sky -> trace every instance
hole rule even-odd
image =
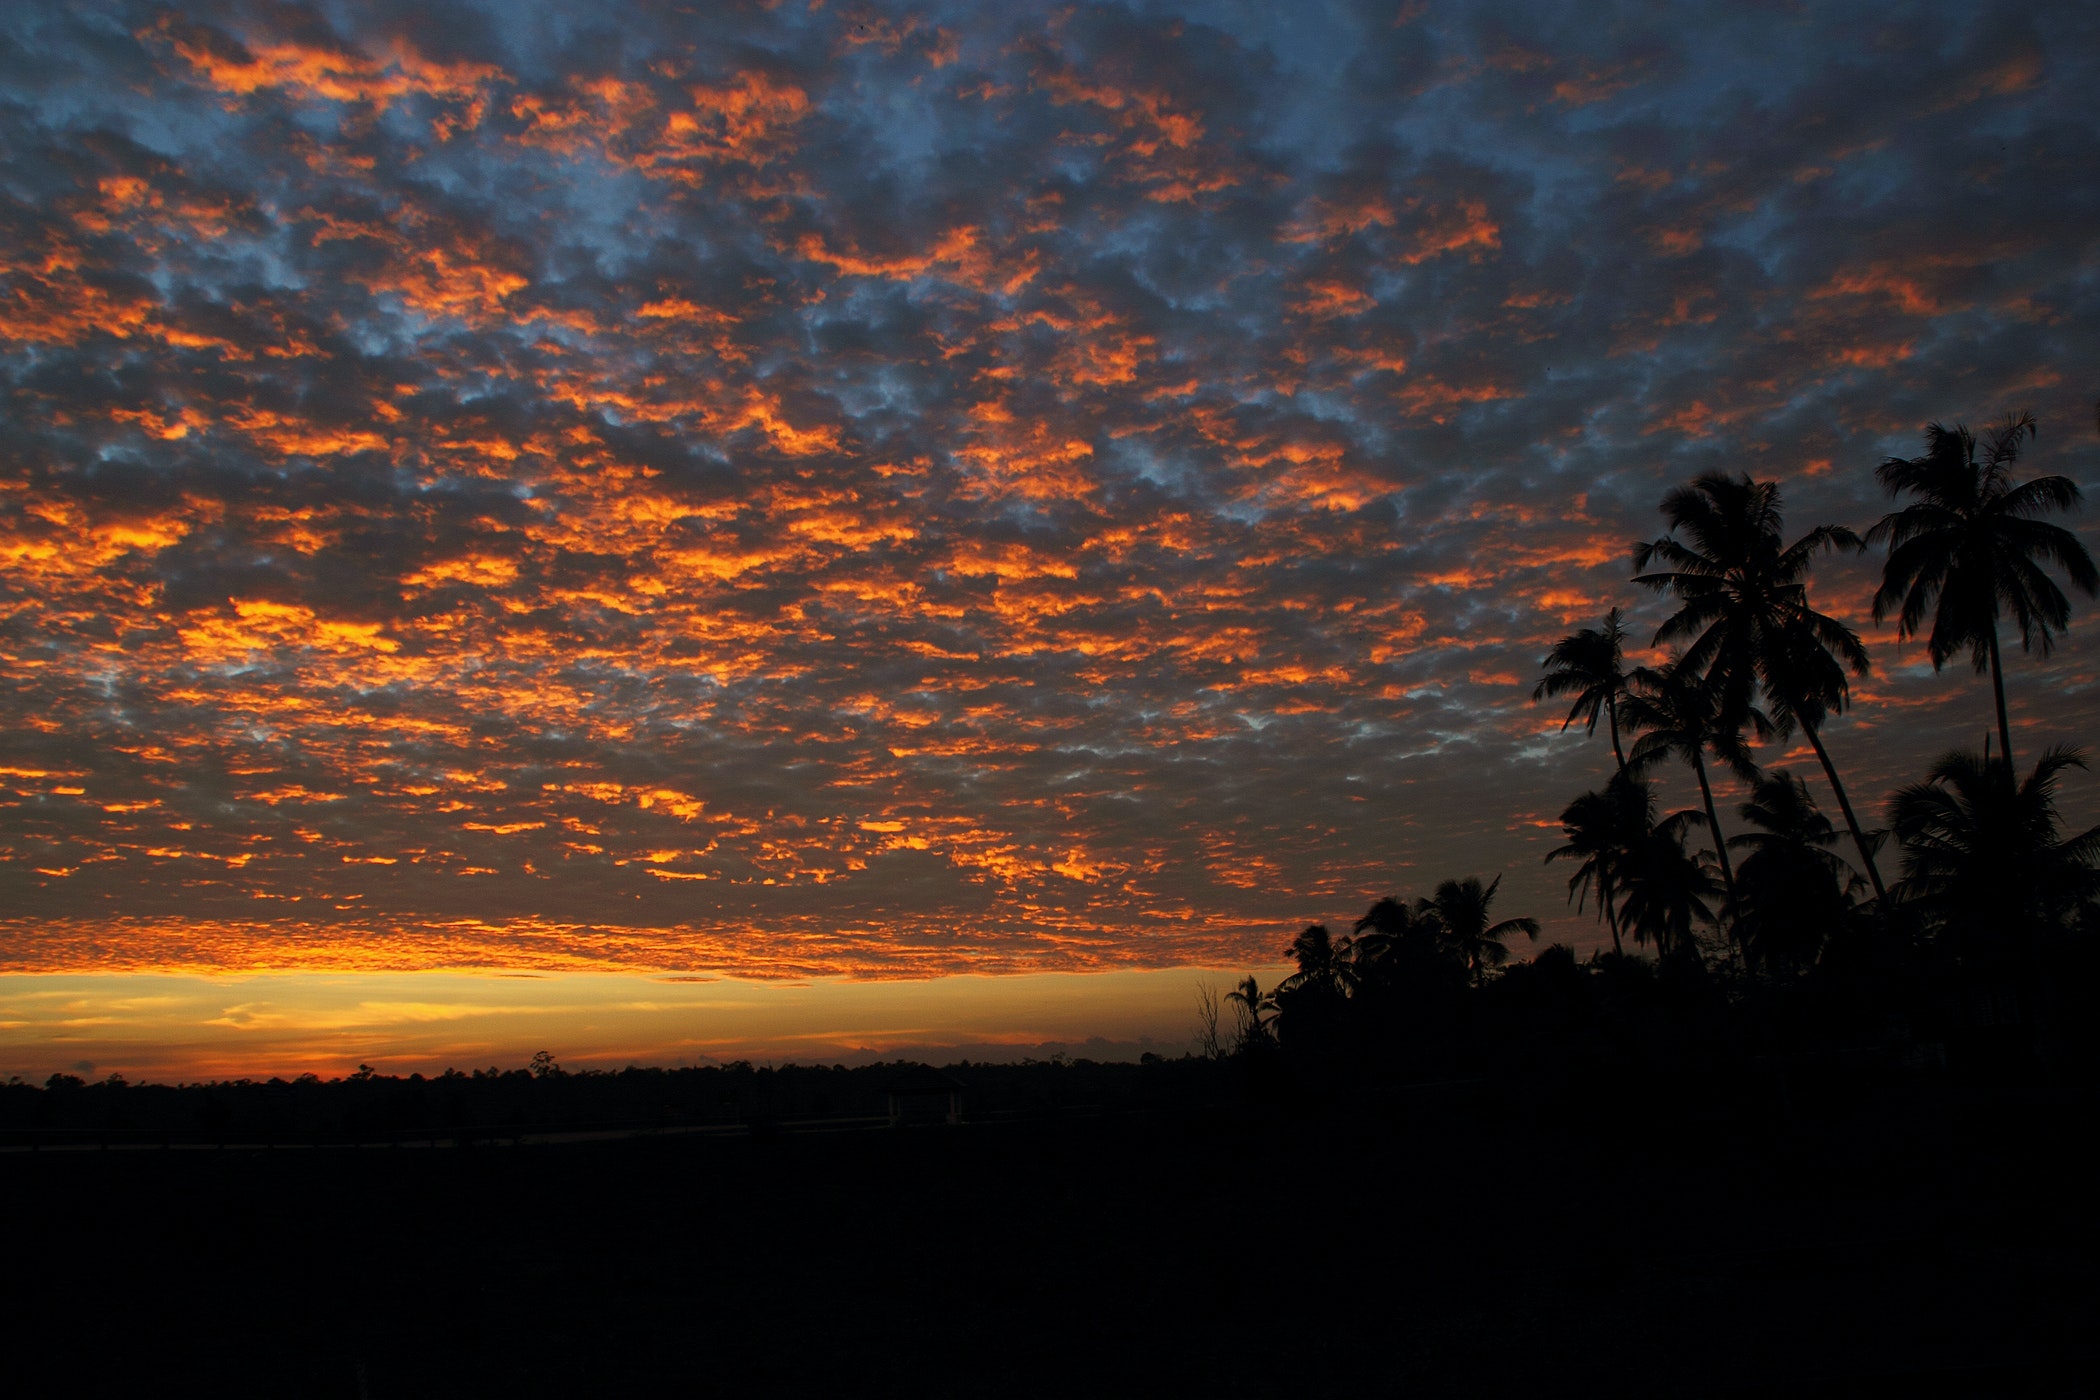
[[[1608,749],[1529,697],[1548,647],[1618,604],[1645,644],[1669,606],[1629,584],[1630,545],[1661,533],[1661,494],[1711,469],[1782,482],[1790,530],[1879,519],[1878,462],[1921,451],[1924,424],[2037,415],[2024,466],[2099,488],[2100,17],[2087,5],[856,5],[75,4],[0,9],[0,972],[16,979],[188,975],[351,977],[480,970],[717,976],[789,984],[1270,966],[1295,929],[1460,876],[1504,877],[1496,905],[1583,949],[1606,939],[1545,858],[1567,801],[1608,774]],[[1875,557],[1820,563],[1815,602],[1860,629],[1876,660],[1828,741],[1871,825],[1885,795],[1990,723],[1988,685],[1871,621]],[[2007,685],[2024,754],[2093,734],[2095,651],[2086,602],[2051,656],[2012,654]],[[0,1041],[36,1049],[59,1034],[35,1015],[1,1013]],[[2072,775],[2066,819],[2100,820],[2092,779]],[[1663,774],[1667,804],[1695,801],[1689,774]]]

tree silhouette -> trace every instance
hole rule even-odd
[[[1314,991],[1333,996],[1345,995],[1353,984],[1355,975],[1350,963],[1351,939],[1345,937],[1337,941],[1325,925],[1316,923],[1310,925],[1298,934],[1287,951],[1297,965],[1297,971],[1286,978],[1277,989],[1277,995],[1301,991]]]
[[[1720,888],[1685,844],[1684,833],[1689,826],[1704,825],[1705,818],[1697,812],[1683,810],[1638,831],[1620,873],[1623,890],[1622,919],[1638,943],[1653,942],[1662,959],[1693,947],[1693,923],[1714,921],[1710,901]]]
[[[1524,916],[1489,924],[1490,906],[1501,881],[1499,875],[1485,887],[1477,876],[1441,882],[1427,903],[1442,927],[1444,939],[1465,958],[1476,986],[1483,980],[1486,967],[1498,967],[1507,959],[1507,949],[1502,940],[1518,932],[1535,941],[1539,930],[1538,920]]]
[[[1239,1049],[1246,1052],[1270,1042],[1269,1020],[1275,1015],[1274,996],[1262,992],[1255,977],[1250,974],[1226,994],[1226,1000],[1236,1006],[1240,1020]]]
[[[1544,860],[1571,859],[1582,862],[1569,881],[1569,896],[1580,910],[1590,888],[1595,887],[1600,914],[1612,932],[1615,952],[1624,955],[1618,909],[1625,871],[1648,828],[1653,806],[1646,783],[1622,773],[1611,778],[1605,789],[1581,794],[1563,812],[1560,819],[1568,843],[1548,853]]]
[[[1704,758],[1711,752],[1747,784],[1756,784],[1759,774],[1738,726],[1725,721],[1718,694],[1703,679],[1674,663],[1659,669],[1641,668],[1633,673],[1626,709],[1628,728],[1643,734],[1634,747],[1630,765],[1635,772],[1664,758],[1675,758],[1694,768],[1728,903],[1732,909],[1737,899],[1734,875],[1714,802]],[[1764,726],[1763,715],[1752,712],[1753,723]]]
[[[1317,1052],[1334,1050],[1347,1016],[1347,1001],[1356,984],[1349,938],[1335,939],[1324,924],[1310,924],[1295,937],[1288,950],[1298,970],[1283,980],[1270,996],[1277,1013],[1275,1027],[1279,1040],[1289,1048]]]
[[[1354,976],[1360,986],[1371,987],[1409,974],[1424,972],[1448,956],[1441,943],[1441,926],[1426,900],[1412,904],[1388,896],[1377,901],[1353,927],[1354,941],[1351,950]]]
[[[1533,700],[1574,694],[1576,698],[1562,729],[1581,719],[1592,736],[1601,712],[1608,720],[1610,739],[1619,770],[1627,767],[1619,730],[1618,707],[1627,687],[1622,655],[1625,634],[1618,607],[1608,611],[1602,628],[1584,628],[1556,642],[1543,664],[1548,673],[1533,691]]]
[[[1900,789],[1889,802],[1890,821],[1903,855],[1902,901],[1922,911],[1930,925],[1948,935],[1968,962],[2024,964],[2031,955],[2036,937],[2071,914],[2081,902],[2100,892],[2100,825],[2068,838],[2062,837],[2054,790],[2064,769],[2087,766],[2078,750],[2057,746],[2046,753],[2025,781],[2014,787],[2003,761],[1960,751],[1942,756],[1923,782]]]
[[[1634,546],[1633,563],[1638,571],[1660,562],[1664,569],[1636,574],[1635,583],[1676,596],[1682,606],[1656,633],[1656,644],[1683,644],[1677,666],[1699,676],[1714,690],[1726,723],[1741,727],[1760,693],[1774,730],[1789,735],[1797,725],[1810,740],[1879,898],[1885,891],[1870,847],[1819,731],[1828,715],[1842,712],[1850,698],[1846,671],[1863,676],[1869,669],[1867,652],[1852,629],[1809,606],[1806,581],[1815,556],[1828,548],[1864,548],[1858,536],[1842,526],[1820,525],[1789,545],[1783,543],[1783,513],[1778,483],[1711,472],[1666,494],[1660,507],[1674,534]]]
[[[1839,839],[1836,828],[1815,806],[1803,781],[1784,770],[1774,770],[1757,784],[1750,800],[1738,808],[1743,819],[1756,829],[1733,838],[1730,844],[1747,852],[1738,881],[1737,925],[1749,963],[1780,969],[1805,967],[1815,960],[1826,932],[1841,926],[1849,911],[1851,893],[1865,882],[1832,848]]]
[[[2053,636],[2069,625],[2069,602],[2041,565],[2053,561],[2088,597],[2100,592],[2100,571],[2076,535],[2037,517],[2076,508],[2082,497],[2076,484],[2064,476],[2039,477],[2015,486],[2010,475],[2024,441],[2036,435],[2033,417],[2024,414],[1990,430],[1980,463],[1974,436],[1963,426],[1928,425],[1925,455],[1912,459],[1889,458],[1877,471],[1877,478],[1891,496],[1910,495],[1914,503],[1886,516],[1867,534],[1870,541],[1888,540],[1890,551],[1872,608],[1876,623],[1897,610],[1900,640],[1918,632],[1930,614],[1927,650],[1936,671],[1965,646],[1976,672],[1991,671],[2000,746],[2009,766],[2013,759],[1998,633],[2001,610],[2012,613],[2025,649],[2050,654]]]
[[[1354,950],[1359,965],[1383,955],[1386,949],[1428,936],[1430,931],[1415,907],[1393,897],[1384,897],[1377,901],[1353,926]]]
[[[1217,987],[1208,981],[1199,981],[1196,988],[1197,1036],[1197,1053],[1205,1060],[1216,1060],[1223,1057],[1224,1051],[1219,1025],[1223,999]]]

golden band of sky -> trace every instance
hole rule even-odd
[[[346,1074],[363,1062],[391,1074],[524,1065],[541,1048],[570,1068],[714,1063],[733,1059],[816,1064],[889,1057],[1008,1059],[1058,1050],[1103,1059],[1130,1059],[1145,1050],[1178,1056],[1193,1044],[1198,985],[1223,988],[1238,971],[1175,968],[1117,972],[866,981],[831,978],[787,982],[676,974],[454,970],[414,972],[277,972],[241,975],[155,972],[0,975],[0,1073],[38,1082],[55,1072],[159,1082]],[[1263,986],[1281,974],[1264,968]]]

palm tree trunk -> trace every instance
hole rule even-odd
[[[1999,736],[2009,782],[2014,781],[2013,752],[2010,739],[2008,718],[1996,621],[1992,619],[1989,654],[1994,691]]]
[[[1624,775],[1626,768],[1626,761],[1622,750],[1618,724],[1616,718],[1615,697],[1606,696],[1606,704],[1610,736],[1619,774]]]
[[[1743,955],[1747,967],[1747,953],[1742,948],[1737,933],[1735,918],[1736,897],[1731,862],[1728,855],[1726,841],[1719,826],[1717,814],[1701,752],[1695,749],[1693,759],[1707,816],[1722,874],[1729,911],[1729,937]]]
[[[1814,724],[1804,716],[1800,721],[1824,770],[1865,867],[1878,902],[1886,906],[1886,891],[1870,848],[1833,764]]]
[[[1613,938],[1615,955],[1623,956],[1623,946],[1609,878],[1607,876],[1599,878],[1599,894],[1605,910],[1607,922]]]

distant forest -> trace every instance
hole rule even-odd
[[[527,1067],[399,1076],[379,1074],[367,1066],[336,1080],[314,1076],[177,1085],[129,1084],[117,1076],[93,1082],[59,1073],[42,1085],[0,1084],[0,1148],[320,1147],[350,1144],[473,1146],[590,1136],[618,1137],[728,1133],[759,1138],[817,1128],[939,1125],[966,1115],[976,1122],[1053,1117],[1075,1110],[1096,1114],[1199,1104],[1220,1091],[1219,1067],[1193,1058],[1171,1061],[1150,1054],[1138,1065],[1065,1060],[951,1066],[948,1074],[915,1064],[756,1066],[745,1060],[717,1066],[570,1072],[543,1051]]]

